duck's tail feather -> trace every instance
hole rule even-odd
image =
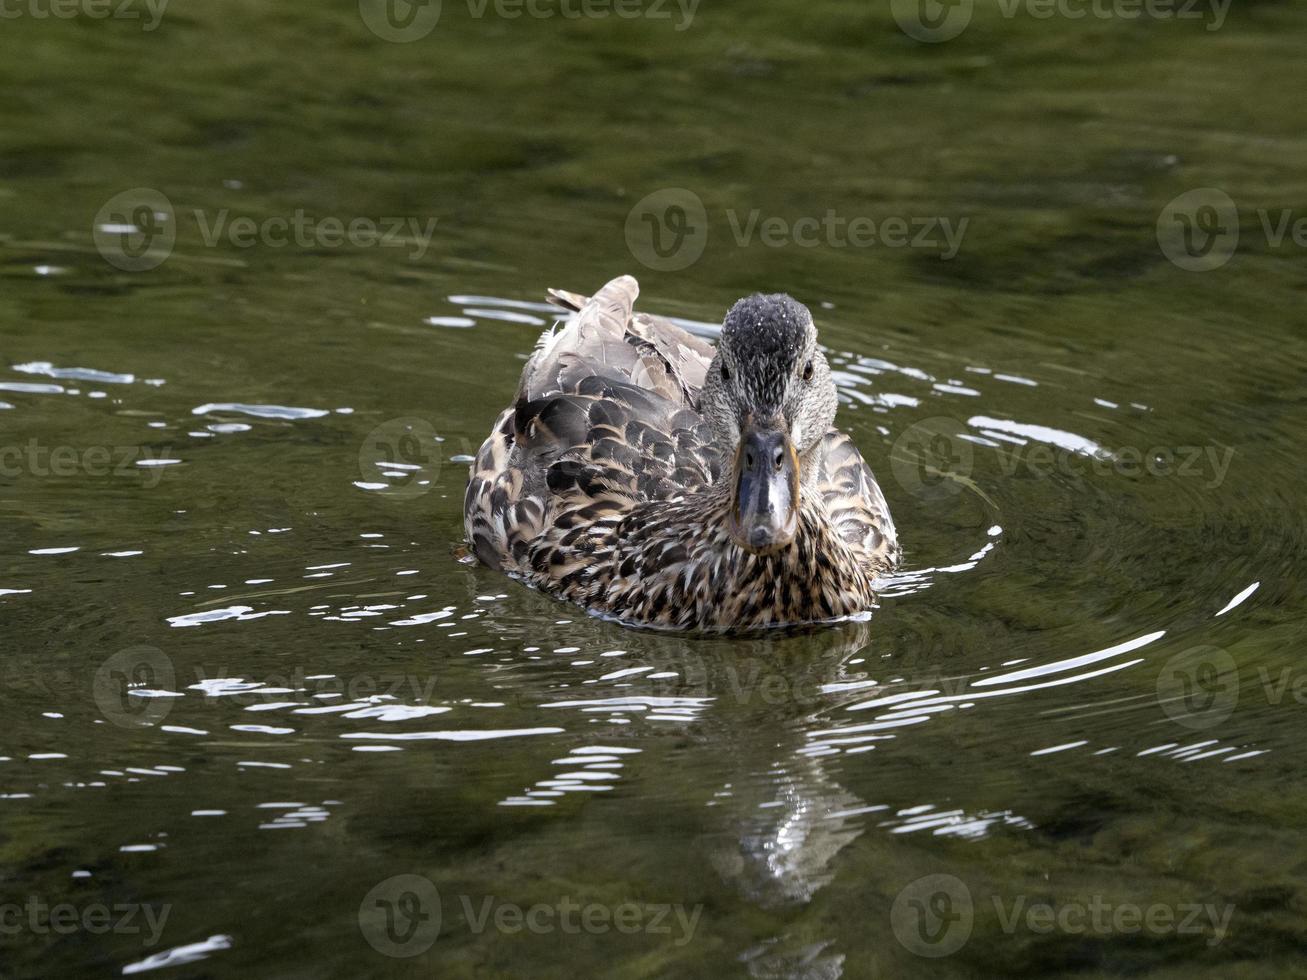
[[[518,394],[534,400],[554,391],[570,391],[583,377],[596,376],[626,382],[633,380],[641,370],[639,352],[625,339],[639,285],[632,276],[621,276],[611,281],[589,298],[555,289],[550,291],[550,302],[577,314],[560,326],[556,326],[542,335],[523,375],[523,387]]]
[[[547,301],[551,304],[564,310],[575,313],[581,310],[589,298],[580,294],[565,290],[553,288],[547,288]]]

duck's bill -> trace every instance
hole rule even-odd
[[[799,494],[799,462],[788,433],[779,426],[749,427],[742,434],[734,465],[734,488],[730,520],[730,534],[739,546],[753,553],[764,554],[781,548],[792,542],[797,531]]]

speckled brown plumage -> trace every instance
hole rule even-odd
[[[740,629],[828,620],[865,611],[874,601],[873,578],[897,562],[899,549],[885,499],[850,438],[825,424],[799,457],[802,476],[797,531],[789,544],[768,554],[755,554],[737,545],[726,527],[733,500],[728,475],[736,449],[721,418],[722,393],[725,365],[711,346],[666,320],[633,312],[638,284],[626,275],[606,285],[592,298],[551,290],[551,301],[577,314],[563,327],[545,333],[526,366],[514,403],[501,414],[473,464],[465,501],[465,527],[473,551],[483,563],[592,612],[632,624],[691,630]],[[772,318],[765,305],[753,306],[754,322],[726,323],[746,357],[732,362],[749,376],[731,379],[741,399],[779,397],[776,386],[785,385],[800,339],[789,339],[785,329],[764,343]],[[802,417],[788,420],[802,439]]]

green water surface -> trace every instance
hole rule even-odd
[[[1306,9],[1292,2],[1235,2],[1219,19],[1063,15],[979,0],[957,38],[925,44],[899,28],[900,4],[718,0],[628,18],[447,1],[425,36],[390,42],[372,4],[220,0],[122,8],[141,17],[42,16],[42,0],[22,0],[0,23],[0,756],[0,976],[359,977],[1275,977],[1307,974],[1301,440],[1307,418],[1306,252],[1291,230],[1307,214]],[[906,557],[869,620],[813,633],[746,640],[667,637],[604,624],[459,559],[466,466],[551,316],[540,304],[547,286],[587,291],[627,271],[641,278],[643,308],[711,326],[741,294],[786,290],[812,307],[841,388],[841,417],[881,479]],[[963,231],[957,252],[896,239],[885,220]],[[890,234],[868,244],[827,232],[857,219]]]

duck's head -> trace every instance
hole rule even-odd
[[[809,310],[789,295],[756,295],[738,301],[726,316],[717,350],[702,388],[701,407],[726,458],[730,461],[731,508],[728,520],[730,536],[740,547],[759,555],[790,545],[797,531],[800,491],[816,464],[811,453],[833,422],[837,405],[836,392],[825,357],[817,346],[816,328]]]

